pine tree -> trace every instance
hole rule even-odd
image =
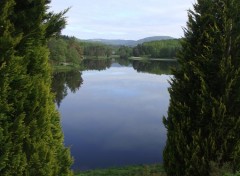
[[[68,149],[63,146],[63,136],[60,124],[60,117],[55,108],[54,102],[54,98],[50,91],[51,79],[48,58],[49,53],[46,45],[48,38],[60,32],[65,23],[63,16],[62,18],[63,13],[57,14],[47,13],[49,0],[26,1],[0,0],[0,7],[0,80],[0,136],[1,140],[0,175],[36,175],[41,176],[72,175],[70,167],[72,161]]]
[[[194,7],[193,11],[189,10],[189,19],[182,43],[182,49],[179,54],[180,69],[174,71],[174,77],[171,82],[170,95],[170,104],[168,112],[168,117],[163,119],[168,132],[167,135],[168,138],[164,152],[164,164],[167,174],[171,176],[195,176],[209,175],[211,171],[210,164],[212,161],[218,163],[220,168],[225,163],[231,163],[233,171],[240,169],[239,165],[240,153],[240,113],[239,109],[240,97],[240,52],[238,48],[240,43],[239,2],[235,0],[198,0]]]

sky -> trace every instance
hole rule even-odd
[[[187,10],[191,9],[195,0],[52,0],[50,11],[59,12],[69,7],[71,7],[66,15],[67,19],[67,26],[62,32],[63,35],[74,36],[80,39],[119,39],[136,40],[152,36],[169,36],[179,38],[183,36],[183,30],[182,28],[186,26],[187,18]]]

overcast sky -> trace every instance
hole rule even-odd
[[[191,8],[195,0],[52,0],[51,5],[51,11],[59,12],[67,8],[72,7],[66,15],[68,24],[61,34],[77,37],[81,39],[94,39],[98,38],[111,39],[131,39],[135,40],[151,36],[170,36],[178,38],[183,37],[183,32],[182,27],[186,27],[187,15],[187,10]]]

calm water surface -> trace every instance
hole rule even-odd
[[[54,75],[53,88],[57,95],[56,101],[62,116],[62,124],[65,137],[65,144],[71,147],[71,152],[74,159],[73,169],[80,170],[139,164],[145,164],[162,162],[162,152],[165,145],[166,137],[166,130],[162,122],[163,115],[166,115],[169,102],[169,96],[168,91],[170,75],[169,66],[173,64],[156,61],[153,63],[144,63],[137,61],[130,63],[118,63],[110,61],[101,61],[97,62],[92,60],[85,63],[86,71],[80,72],[78,71],[66,73],[58,73]]]

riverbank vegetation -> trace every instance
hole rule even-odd
[[[134,47],[124,46],[113,46],[104,44],[97,42],[91,42],[80,40],[74,37],[61,36],[59,37],[50,39],[48,43],[48,47],[50,51],[50,59],[49,61],[55,70],[58,69],[64,69],[65,66],[68,69],[72,68],[73,69],[80,68],[83,60],[88,59],[98,59],[96,60],[104,59],[102,60],[113,58],[120,58],[136,60],[163,59],[176,59],[176,54],[180,47],[179,40],[167,40],[147,42],[142,44],[140,44]]]
[[[81,62],[85,59],[89,59],[87,58],[94,59],[92,58],[99,59],[104,59],[108,58],[113,54],[115,49],[114,46],[110,46],[99,43],[88,42],[82,41],[74,37],[62,36],[57,37],[59,38],[51,38],[48,42],[48,47],[50,51],[50,56],[49,61],[54,67],[59,66],[66,66],[77,67],[77,65],[81,65]]]

